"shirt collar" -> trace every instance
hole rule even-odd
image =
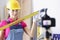
[[[13,18],[9,18],[7,19],[11,22],[14,22],[14,19]],[[18,19],[17,17],[16,21]]]

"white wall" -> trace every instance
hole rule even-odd
[[[33,11],[41,10],[43,8],[48,8],[48,15],[52,17],[56,18],[56,27],[52,28],[51,29],[53,33],[55,33],[59,34],[60,32],[60,0],[33,0],[32,4],[33,2],[32,6],[33,4]]]
[[[5,13],[4,15],[5,11],[4,8],[5,10],[5,6],[8,0],[0,0],[0,11],[1,19],[4,19],[5,17]]]

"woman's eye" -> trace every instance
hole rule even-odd
[[[13,12],[15,11],[13,10],[12,10]]]
[[[18,10],[12,10],[13,12],[15,12],[13,11],[18,12]]]
[[[18,10],[15,11],[18,12]]]

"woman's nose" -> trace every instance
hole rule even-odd
[[[14,10],[14,14],[17,14],[16,10],[15,12]]]

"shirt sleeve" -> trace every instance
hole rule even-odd
[[[11,28],[7,28],[4,30],[4,34],[5,38],[8,36],[10,29]],[[0,22],[0,28],[4,26],[4,25],[8,25],[7,24],[6,20],[4,20]]]
[[[23,28],[27,27],[27,24],[23,21],[21,22],[20,22]]]

